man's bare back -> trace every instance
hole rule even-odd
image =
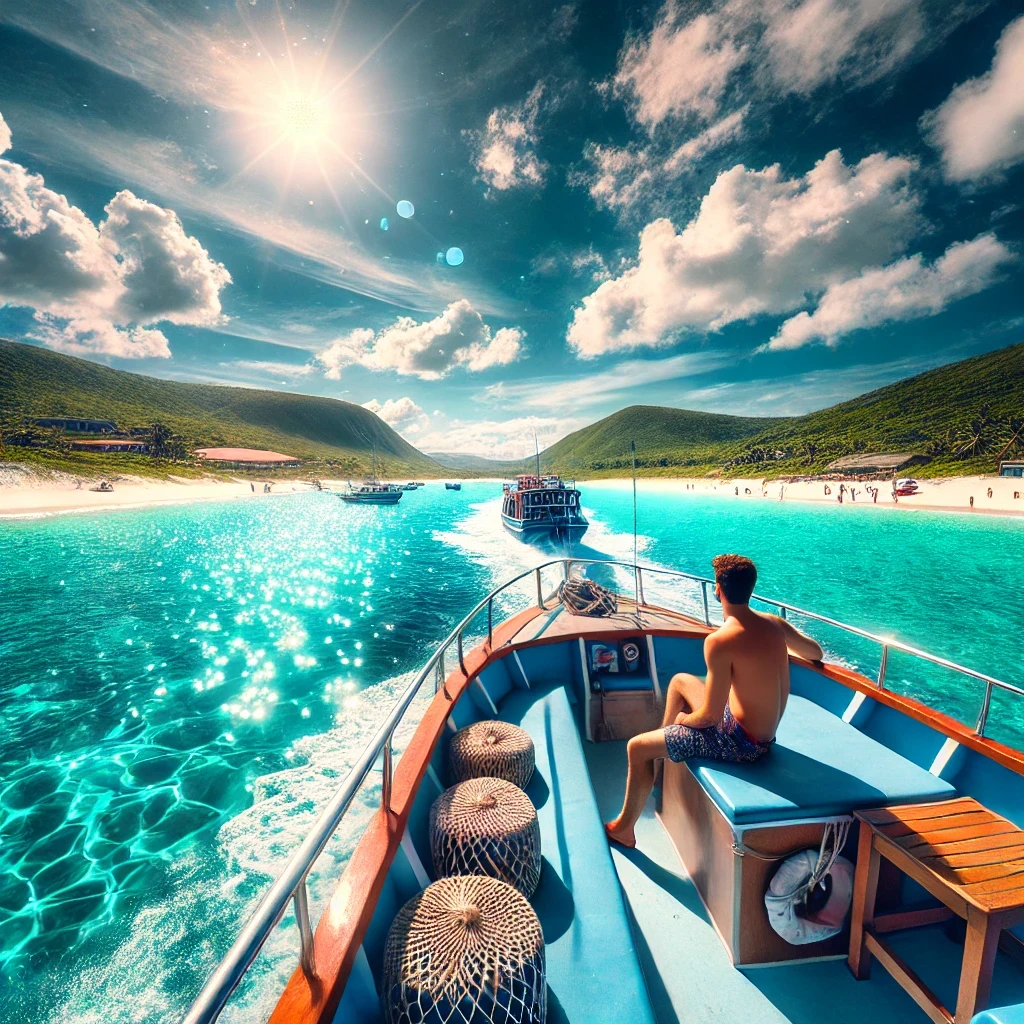
[[[627,785],[621,812],[606,828],[610,840],[626,846],[635,846],[634,827],[654,784],[654,761],[665,756],[676,762],[698,757],[737,762],[753,762],[769,752],[790,693],[789,653],[816,662],[824,656],[819,645],[781,618],[753,611],[748,605],[756,582],[756,567],[747,557],[725,554],[712,560],[716,575],[715,598],[721,602],[724,624],[706,637],[703,651],[708,671],[705,679],[683,672],[673,675],[666,692],[665,713],[662,728],[634,736],[627,744]]]
[[[718,705],[714,691],[728,680],[729,688],[727,699],[734,718],[755,740],[767,741],[773,738],[786,706],[790,690],[789,652],[820,659],[821,653],[816,644],[804,651],[809,640],[783,619],[744,607],[733,612],[722,626],[706,638],[704,650],[708,670],[709,704]]]

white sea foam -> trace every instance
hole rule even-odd
[[[205,977],[227,950],[236,933],[309,830],[414,674],[408,672],[356,693],[345,702],[344,721],[327,732],[295,740],[286,755],[295,766],[255,779],[253,804],[221,826],[215,847],[185,851],[168,869],[170,896],[145,906],[131,921],[113,952],[81,970],[54,1019],[55,1024],[139,1024],[180,1018]],[[263,948],[248,977],[220,1019],[228,1024],[241,1024],[267,1017],[297,964],[298,940],[291,911]],[[363,830],[380,804],[380,774],[375,769],[361,788],[342,825],[317,862],[308,880],[311,912],[315,921],[325,906]],[[428,680],[396,732],[394,744],[396,756],[404,749],[434,692]]]

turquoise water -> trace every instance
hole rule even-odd
[[[543,557],[501,532],[495,484],[470,483],[458,494],[434,485],[406,495],[396,509],[353,508],[320,494],[0,523],[0,881],[0,1020],[72,1022],[176,1021],[252,907],[339,782],[411,672],[486,590]],[[758,502],[670,493],[641,484],[639,543],[642,561],[703,574],[719,551],[740,550],[759,562],[762,592],[903,640],[1024,686],[1021,656],[1024,520]],[[590,485],[583,494],[593,525],[580,555],[629,558],[633,547],[631,491],[620,485]],[[259,1021],[295,963],[296,937],[287,917],[224,1019]],[[890,663],[889,685],[925,697],[969,722],[976,717],[981,688],[895,657]],[[311,879],[314,907],[322,905],[379,793],[371,782]],[[877,652],[825,632],[818,635],[835,655],[869,673],[877,669]],[[1024,746],[1017,707],[1002,700],[989,733]],[[647,582],[647,597],[700,608],[693,588]]]

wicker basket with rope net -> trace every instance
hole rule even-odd
[[[438,877],[457,875],[485,875],[497,878],[515,887],[528,898],[533,895],[539,881],[541,866],[541,839],[536,810],[525,793],[510,782],[500,779],[483,777],[460,783],[448,789],[435,800],[430,811],[431,852],[435,873]]]
[[[390,928],[385,948],[382,981],[382,1005],[386,1024],[544,1024],[546,1014],[545,956],[542,930],[535,912],[519,890],[487,876],[454,876],[434,882],[402,907]]]
[[[535,765],[535,748],[532,740],[525,730],[506,722],[485,720],[460,729],[451,739],[449,749],[449,767],[452,781],[456,783],[485,776],[504,779],[524,790],[532,776]]]

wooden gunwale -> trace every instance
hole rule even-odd
[[[269,1024],[329,1024],[334,1016],[387,875],[403,835],[411,807],[452,708],[474,678],[489,665],[523,648],[549,645],[579,639],[612,639],[623,633],[624,627],[542,635],[518,643],[514,639],[523,628],[553,610],[533,607],[495,626],[491,645],[484,643],[464,654],[465,675],[460,668],[452,671],[429,705],[410,742],[394,769],[390,814],[378,811],[363,833],[316,928],[314,939],[315,978],[311,982],[297,966],[269,1019]],[[811,662],[791,655],[791,664],[801,665],[900,712],[1013,771],[1024,776],[1024,754],[994,740],[978,736],[965,725],[910,698],[887,691],[859,673],[835,665]],[[667,614],[679,620],[679,628],[636,626],[637,632],[657,637],[704,637],[713,628],[670,610],[644,605],[642,609]]]

